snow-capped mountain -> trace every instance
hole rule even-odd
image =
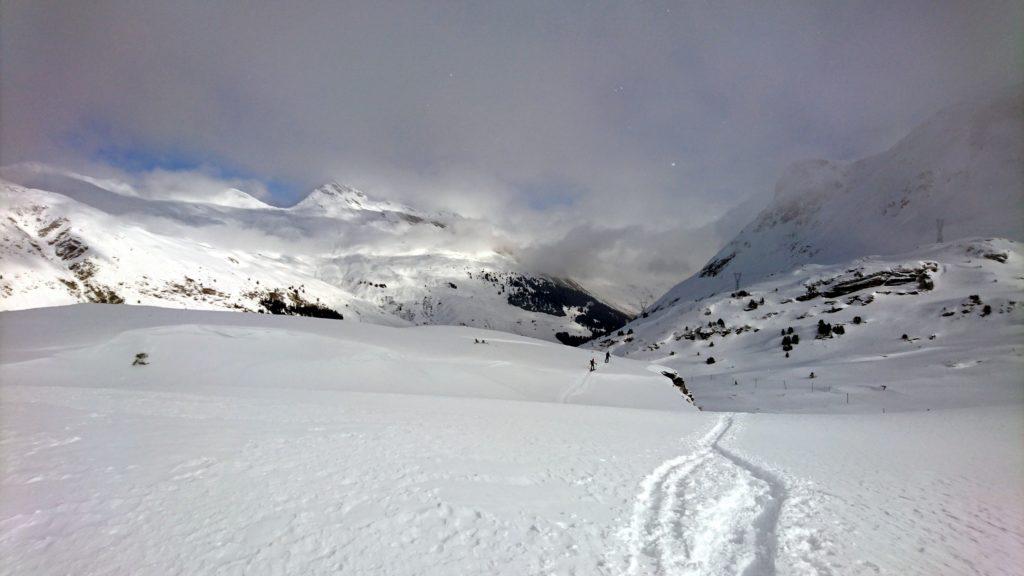
[[[335,183],[322,186],[292,208],[272,207],[237,189],[204,195],[202,203],[186,196],[150,198],[124,184],[36,166],[5,169],[0,184],[0,208],[6,216],[0,224],[0,309],[16,309],[84,302],[105,302],[205,309],[222,309],[332,317],[390,325],[423,324],[466,325],[576,343],[625,323],[627,316],[595,298],[573,281],[526,273],[513,256],[496,248],[502,238],[480,233],[481,223],[450,214],[432,214],[398,203],[374,199],[357,190]]]
[[[385,200],[373,199],[357,189],[334,182],[314,189],[309,195],[290,209],[291,211],[311,216],[320,216],[350,220],[366,217],[373,219],[383,218],[390,221],[401,220],[415,224],[429,220],[432,225],[445,229],[446,224],[436,219],[431,220],[432,216],[411,207]]]
[[[996,237],[1024,240],[1024,116],[1024,89],[1017,87],[976,103],[964,103],[940,111],[885,152],[850,163],[821,160],[800,161],[787,169],[777,183],[773,201],[698,273],[667,292],[653,307],[660,310],[673,301],[684,301],[735,288],[735,274],[741,274],[741,287],[804,264],[834,264],[873,254],[896,254],[938,241],[972,237]]]
[[[774,200],[699,272],[667,292],[643,315],[612,335],[589,344],[592,348],[657,361],[691,378],[689,388],[704,407],[727,410],[786,410],[836,399],[816,396],[811,403],[794,402],[787,383],[801,382],[802,391],[810,374],[827,375],[816,391],[871,381],[889,385],[898,381],[905,388],[963,381],[962,371],[984,371],[986,380],[1000,390],[997,400],[1021,400],[1019,343],[1024,336],[1024,254],[1019,243],[1024,234],[1024,102],[1019,87],[978,104],[962,104],[939,112],[886,152],[848,164],[820,160],[799,162],[788,169],[777,185]],[[953,386],[941,395],[946,406],[993,401],[992,396]],[[866,400],[896,410],[906,392]],[[766,392],[755,399],[734,386],[757,387],[757,378]]]

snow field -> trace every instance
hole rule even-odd
[[[912,413],[835,415],[713,414],[694,411],[654,365],[617,358],[591,375],[586,370],[591,353],[515,336],[452,327],[393,328],[325,320],[110,306],[86,305],[0,314],[0,558],[0,574],[288,574],[750,574],[1013,574],[1024,559],[1024,419],[1019,405]],[[148,366],[129,365],[139,351],[150,352]]]

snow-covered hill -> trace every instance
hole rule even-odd
[[[757,217],[711,259],[701,271],[667,292],[654,306],[661,310],[674,300],[686,301],[735,288],[735,274],[741,274],[741,286],[750,285],[773,273],[783,272],[804,264],[837,264],[868,255],[903,253],[939,240],[939,219],[944,240],[972,237],[998,237],[1024,241],[1024,122],[1024,88],[1017,87],[978,102],[960,104],[937,113],[887,151],[849,164],[818,159],[798,162],[787,169],[776,185],[774,199]]]
[[[845,411],[920,410],[947,407],[1024,402],[1024,271],[1024,255],[1019,244],[1008,240],[965,239],[886,257],[867,257],[835,265],[805,265],[751,284],[737,292],[723,292],[693,301],[669,301],[663,309],[628,325],[617,334],[594,342],[591,346],[670,367],[683,375],[698,404],[705,409],[756,411]]]
[[[181,191],[164,197],[150,197],[123,184],[36,165],[6,169],[3,174],[25,185],[0,180],[0,295],[0,309],[18,309],[83,302],[122,303],[205,309],[223,309],[320,316],[390,325],[441,324],[477,326],[553,340],[578,341],[623,324],[627,316],[600,301],[573,281],[530,274],[511,255],[500,250],[501,238],[480,231],[482,224],[451,214],[430,214],[397,203],[372,199],[359,191],[337,184],[324,185],[291,209],[271,207],[237,189],[205,194],[201,202]]]

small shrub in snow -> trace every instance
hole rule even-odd
[[[827,323],[823,320],[819,320],[817,327],[817,331],[816,338],[821,339],[826,338],[830,338],[832,334],[832,328],[831,324]]]
[[[715,361],[714,357],[708,357],[706,360],[706,364],[710,365],[715,363]]]
[[[139,366],[148,365],[148,354],[144,352],[136,353],[132,366]]]

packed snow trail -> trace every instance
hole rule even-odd
[[[662,574],[713,575],[739,574],[750,575],[769,575],[775,572],[776,527],[787,489],[779,479],[722,448],[718,443],[732,424],[732,417],[725,414],[699,442],[691,453],[664,462],[642,482],[640,494],[635,502],[632,520],[626,534],[629,548],[628,575]]]
[[[588,371],[575,382],[564,390],[559,396],[559,403],[568,403],[572,398],[577,396],[587,389],[587,381],[593,372]]]

